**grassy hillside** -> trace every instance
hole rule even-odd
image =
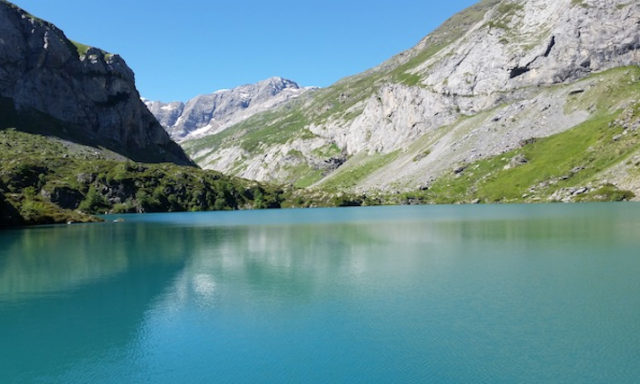
[[[620,111],[603,116],[594,118],[566,132],[536,141],[502,155],[470,164],[459,172],[446,175],[436,181],[428,191],[411,196],[427,202],[446,203],[471,202],[510,202],[587,201],[611,201],[628,200],[636,197],[633,192],[619,189],[617,186],[599,178],[601,172],[621,162],[629,161],[633,154],[638,152],[640,141],[636,131],[622,135],[624,128],[614,123]],[[640,105],[636,104],[633,108],[638,109]]]
[[[0,135],[0,226],[96,221],[92,214],[228,210],[319,206],[352,205],[360,202],[343,194],[310,193],[302,194],[291,188],[286,189],[223,175],[217,172],[167,163],[161,164],[146,164],[123,160],[107,150],[84,146],[43,135],[23,132],[12,129],[2,129]]]

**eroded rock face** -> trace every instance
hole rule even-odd
[[[388,84],[381,88],[377,94],[364,102],[363,113],[347,124],[340,120],[335,120],[328,123],[328,127],[313,127],[312,132],[324,137],[337,144],[340,148],[344,148],[347,154],[352,155],[364,151],[370,154],[377,153],[388,153],[408,145],[422,135],[444,125],[453,123],[459,115],[456,111],[456,100],[446,97],[435,97],[431,91],[418,87],[409,87],[399,84]]]
[[[168,161],[183,164],[193,164],[183,151],[170,138],[140,100],[133,73],[120,56],[109,54],[94,48],[78,48],[57,28],[51,24],[29,15],[12,4],[2,1],[0,5],[0,97],[11,100],[16,113],[27,116],[36,113],[51,117],[65,127],[73,131],[78,140],[104,146],[135,160],[155,162]]]
[[[255,84],[245,85],[229,90],[221,90],[211,94],[198,96],[185,103],[179,102],[164,103],[159,101],[145,100],[146,105],[175,140],[183,141],[217,133],[232,125],[240,122],[257,113],[272,109],[315,88],[311,87],[301,87],[293,81],[277,77],[273,77]]]
[[[640,60],[640,3],[623,0],[585,0],[578,2],[570,0],[544,0],[506,1],[500,3],[462,39],[419,67],[415,72],[424,76],[423,84],[442,94],[479,97],[503,91],[532,86],[547,85],[576,80],[590,73],[627,65],[638,64]]]

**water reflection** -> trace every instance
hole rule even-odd
[[[422,207],[418,209],[360,210],[245,213],[241,217],[200,213],[190,226],[190,214],[136,218],[120,224],[68,226],[0,232],[0,382],[109,382],[100,378],[118,372],[117,382],[177,382],[187,377],[193,382],[205,382],[207,377],[227,377],[227,381],[252,382],[268,374],[275,382],[295,378],[299,381],[348,381],[357,375],[365,381],[419,380],[427,369],[439,369],[444,383],[448,377],[463,382],[480,374],[481,356],[489,353],[504,358],[492,362],[501,375],[516,377],[519,371],[536,372],[551,361],[549,356],[567,353],[599,365],[569,348],[571,343],[603,349],[602,338],[614,340],[619,351],[618,366],[628,360],[628,352],[638,352],[638,337],[629,337],[628,329],[640,320],[640,309],[629,292],[640,293],[640,264],[637,259],[640,227],[632,206],[595,205],[574,213],[563,206],[538,207]],[[516,356],[535,356],[534,349],[549,351],[527,363]],[[453,361],[467,361],[469,378]],[[558,342],[539,343],[551,333]],[[333,372],[333,376],[320,376],[321,370]],[[227,225],[220,217],[233,217]],[[309,218],[318,213],[318,223]]]
[[[172,232],[172,237],[143,225],[123,227],[99,225],[86,225],[2,232],[3,249],[0,253],[0,339],[2,343],[0,350],[0,360],[4,377],[24,384],[43,374],[51,375],[50,380],[88,356],[107,356],[114,350],[126,350],[152,301],[184,266],[185,255],[189,253],[190,244],[184,232]]]

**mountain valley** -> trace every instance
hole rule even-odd
[[[94,221],[92,214],[393,204],[563,202],[637,200],[640,196],[640,3],[617,0],[484,0],[452,17],[412,48],[365,72],[342,80],[327,88],[302,87],[292,81],[276,77],[257,83],[171,103],[141,99],[132,71],[119,56],[69,40],[61,30],[6,1],[0,0],[0,226]]]

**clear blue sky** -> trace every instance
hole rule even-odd
[[[170,1],[166,0],[12,0],[15,4],[61,28],[69,38],[122,56],[135,73],[138,88],[142,96],[155,100],[170,101],[185,101],[197,95],[256,82],[272,76],[281,76],[295,81],[304,86],[328,86],[344,77],[364,71],[411,47],[453,14],[477,2],[477,0],[422,1],[410,0],[329,0],[312,2],[287,0],[247,0],[243,1],[197,0]]]

